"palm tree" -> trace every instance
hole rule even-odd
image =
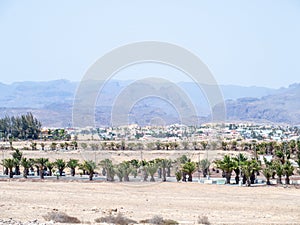
[[[169,151],[170,143],[169,142],[166,142],[164,145],[167,151],[168,149]]]
[[[44,169],[46,165],[47,161],[48,163],[48,158],[37,158],[35,161],[36,166],[39,168],[39,174],[41,179],[44,179]]]
[[[75,172],[76,168],[77,167],[79,163],[78,164],[79,160],[75,159],[70,159],[67,163],[67,167],[71,169],[71,176],[75,176]]]
[[[52,142],[50,146],[51,151],[52,150],[56,150],[57,148],[57,143],[53,142]]]
[[[25,177],[26,179],[29,172],[29,167],[30,169],[33,164],[32,160],[29,159],[29,160],[26,158],[22,158],[21,161],[21,165],[24,169],[23,174],[24,179]]]
[[[169,160],[167,159],[156,159],[156,161],[161,169],[162,169],[162,182],[165,182],[166,180],[166,169],[169,163]]]
[[[20,162],[23,154],[19,149],[15,149],[15,150],[12,154],[13,158],[15,162],[15,175],[20,175]]]
[[[192,142],[194,150],[199,150],[198,146],[198,142],[194,141]]]
[[[234,156],[233,160],[235,164],[234,169],[233,169],[236,175],[235,180],[236,180],[236,184],[239,184],[240,179],[239,175],[240,177],[240,167],[246,160],[247,162],[247,157],[244,156],[244,154],[240,153],[235,157]]]
[[[65,143],[61,143],[59,144],[61,149],[62,150],[63,150],[65,146]]]
[[[57,159],[54,163],[59,171],[59,175],[62,176],[63,172],[64,168],[65,170],[66,165],[65,161],[62,159]]]
[[[71,145],[67,142],[64,143],[65,150],[68,150],[68,147]]]
[[[206,177],[209,171],[210,163],[208,159],[204,159],[199,162],[199,167],[202,171],[204,177]]]
[[[32,149],[33,150],[37,150],[37,143],[36,142],[32,142],[30,145]]]
[[[130,181],[129,180],[129,175],[132,171],[133,170],[133,166],[131,165],[130,161],[124,161],[118,165],[120,166],[120,167],[122,171],[125,183],[126,182]]]
[[[197,168],[196,163],[192,162],[186,162],[184,165],[183,163],[182,170],[183,173],[188,175],[188,181],[191,182],[192,182],[192,175],[195,171]],[[184,178],[185,180],[185,177]]]
[[[40,143],[40,144],[43,151],[45,147],[45,143]]]
[[[248,160],[244,162],[241,166],[242,171],[246,179],[246,182],[247,186],[251,186],[250,176],[251,178],[255,173],[256,172],[260,170],[261,169],[259,164],[257,160],[255,159],[251,159],[253,160]]]
[[[200,143],[202,147],[203,150],[207,150],[206,149],[208,145],[208,142],[206,141],[201,141]]]
[[[155,182],[154,174],[156,173],[158,168],[158,164],[154,161],[152,161],[148,163],[146,167],[147,167],[147,170],[151,177],[150,180],[150,182]]]
[[[123,180],[124,175],[123,170],[120,164],[115,167],[115,172],[118,177],[120,182],[124,181]]]
[[[52,162],[48,161],[48,163],[47,161],[45,166],[48,168],[49,172],[49,176],[52,176],[52,169],[53,169],[55,165],[54,162]]]
[[[272,178],[273,170],[271,166],[266,166],[262,171],[267,180],[267,185],[269,185],[271,184],[270,181],[271,176]]]
[[[234,168],[236,168],[236,165],[229,155],[225,155],[223,159],[224,160],[217,160],[215,161],[217,168],[221,169],[225,174],[226,179],[226,183],[229,184],[230,184],[231,174]]]
[[[276,160],[274,161],[273,162],[273,168],[275,171],[277,175],[277,182],[278,184],[282,184],[282,176],[284,171],[283,170],[283,166],[281,162],[282,161]]]
[[[13,159],[7,158],[9,159],[3,159],[1,164],[6,168],[8,168],[9,174],[9,178],[13,178],[13,168],[15,165],[15,160]]]
[[[106,173],[107,181],[114,181],[114,177],[115,173],[112,161],[109,159],[105,159],[101,161],[100,161],[99,165],[103,168],[105,169]]]
[[[129,161],[132,167],[132,173],[134,177],[135,179],[137,175],[137,171],[139,167],[139,161],[135,159],[133,159]]]
[[[167,177],[171,177],[171,168],[173,164],[173,161],[171,159],[167,159],[166,170],[167,168],[166,175]]]
[[[94,161],[88,160],[90,161],[85,161],[83,162],[83,166],[88,173],[89,175],[89,180],[92,181],[93,179],[94,172],[96,168],[96,163]]]
[[[285,179],[286,183],[285,181],[286,184],[290,184],[290,179],[289,177],[293,175],[294,168],[291,163],[290,161],[286,161],[283,165],[283,176],[284,174],[286,178]]]
[[[162,145],[161,142],[157,141],[155,142],[156,150],[161,150]]]
[[[147,167],[148,162],[145,160],[141,160],[139,163],[140,168],[139,166],[139,168],[142,174],[143,180],[143,181],[147,181],[148,177],[148,173],[149,174],[146,165]]]

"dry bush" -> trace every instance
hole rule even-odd
[[[137,224],[137,222],[133,220],[123,216],[121,213],[118,213],[117,216],[110,215],[108,216],[95,219],[95,222],[100,223],[105,223],[121,225],[136,224]]]
[[[60,223],[80,223],[80,220],[78,218],[74,217],[72,217],[66,214],[67,213],[59,212],[51,212],[47,214],[42,217],[47,221],[52,221]]]
[[[207,216],[199,216],[198,219],[198,224],[210,225],[211,223],[209,221]]]
[[[169,219],[163,219],[163,217],[159,216],[155,215],[157,216],[153,216],[153,218],[144,220],[141,220],[140,223],[146,223],[160,225],[177,225],[178,223],[179,222]]]

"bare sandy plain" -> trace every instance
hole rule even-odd
[[[159,215],[166,219],[173,219],[182,224],[197,224],[198,217],[207,216],[210,224],[300,224],[300,187],[291,186],[287,187],[279,186],[242,187],[226,185],[214,185],[194,183],[183,183],[169,182],[161,183],[135,182],[123,183],[117,182],[111,183],[100,181],[78,181],[47,179],[43,181],[36,179],[1,179],[0,184],[0,219],[6,219],[11,218],[22,221],[31,221],[35,219],[39,221],[44,221],[43,216],[52,211],[59,211],[78,218],[84,224],[95,224],[95,219],[109,214],[121,212],[124,216],[138,221],[151,218],[155,215]],[[81,160],[88,159],[99,161],[105,158],[109,158],[116,162],[142,157],[148,160],[161,157],[174,159],[185,153],[196,161],[200,152],[201,159],[206,156],[207,152],[183,151],[145,151],[141,152],[137,151],[92,151],[83,153],[79,151],[58,152],[48,151],[23,151],[24,157],[46,157],[53,161],[58,158],[62,158],[66,160],[70,158],[77,158]],[[231,152],[210,151],[207,156],[212,159]],[[12,152],[2,151],[3,157],[10,157]]]
[[[128,185],[119,183],[91,182],[31,181],[0,181],[0,218],[4,219],[11,218],[22,221],[29,221],[35,219],[44,221],[43,215],[54,210],[66,213],[71,216],[75,216],[85,224],[95,224],[95,219],[107,215],[112,209],[116,209],[124,215],[137,221],[159,215],[165,218],[177,220],[181,224],[196,224],[199,216],[207,216],[210,224],[300,224],[300,190],[293,187],[242,187],[223,185],[210,185],[194,183],[158,183],[154,185],[149,185],[142,183],[134,185]]]

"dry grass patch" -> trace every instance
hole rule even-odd
[[[198,224],[209,225],[211,224],[209,221],[207,216],[199,216],[198,219]]]
[[[122,213],[118,213],[116,216],[110,215],[108,216],[95,219],[95,222],[98,223],[104,223],[113,224],[122,225],[137,224],[137,222],[122,215]]]
[[[141,220],[140,223],[154,224],[157,225],[175,225],[179,224],[178,222],[170,219],[163,219],[163,217],[159,216],[154,216],[153,218],[144,220]]]
[[[81,223],[79,219],[75,217],[72,217],[66,214],[67,213],[59,212],[51,212],[47,214],[42,217],[47,221],[51,221],[61,223]]]

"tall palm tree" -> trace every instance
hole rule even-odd
[[[12,156],[15,162],[15,173],[16,175],[20,175],[20,162],[23,154],[19,149],[15,149],[15,150],[12,154]]]
[[[109,159],[105,159],[101,161],[100,161],[99,165],[103,168],[105,169],[106,173],[107,181],[114,181],[114,177],[115,173],[112,161]]]
[[[61,177],[66,166],[66,162],[62,159],[57,159],[54,163],[56,167],[59,171],[59,174]]]
[[[23,177],[26,178],[27,178],[29,171],[29,167],[30,169],[33,164],[32,160],[26,158],[22,158],[21,161],[21,166],[24,168],[23,173]]]
[[[88,173],[89,175],[89,180],[92,181],[93,179],[94,172],[96,168],[96,163],[94,161],[88,160],[90,161],[85,161],[83,162],[83,166]]]
[[[49,176],[52,176],[52,169],[53,169],[55,165],[54,162],[52,162],[48,161],[48,163],[47,161],[45,166],[48,168],[49,172]]]
[[[222,170],[225,174],[226,182],[228,184],[230,184],[231,174],[234,168],[236,168],[236,165],[232,159],[229,155],[225,155],[223,159],[221,160],[216,160],[215,163],[217,167],[218,168]]]
[[[123,180],[124,174],[121,164],[117,164],[119,165],[115,166],[114,171],[115,169],[115,172],[118,177],[120,182],[124,181]]]
[[[52,150],[56,150],[57,148],[57,143],[53,142],[52,142],[50,146],[51,151]]]
[[[70,159],[67,163],[67,167],[71,169],[71,176],[75,176],[75,172],[76,168],[79,164],[78,162],[80,161],[76,159]]]
[[[46,166],[47,161],[48,163],[48,158],[37,158],[35,161],[36,166],[39,168],[39,174],[41,179],[44,179],[44,170]]]
[[[236,175],[235,177],[236,183],[237,184],[239,184],[240,178],[240,174],[241,170],[240,172],[241,169],[240,168],[242,164],[246,161],[247,161],[247,157],[245,157],[245,155],[241,153],[239,153],[235,158],[234,156],[233,160],[235,164],[234,169],[233,169]]]
[[[253,160],[248,160],[244,162],[241,166],[241,169],[246,179],[246,184],[247,186],[251,186],[250,176],[251,178],[255,172],[259,171],[261,168],[257,160],[255,159],[251,159]]]
[[[273,162],[273,168],[277,175],[277,182],[278,184],[282,184],[282,176],[284,171],[283,170],[283,166],[281,162],[282,161],[276,160],[274,161]]]
[[[206,177],[209,172],[210,162],[208,159],[204,159],[199,162],[199,167],[201,171],[202,169],[203,176]]]
[[[150,180],[150,182],[155,182],[154,174],[156,173],[158,168],[158,164],[154,161],[150,162],[149,162],[146,167],[147,167],[147,170],[151,177]]]
[[[285,177],[285,182],[286,184],[290,184],[290,176],[294,175],[293,174],[294,168],[291,163],[290,161],[286,161],[283,165],[283,175],[285,175],[286,179]]]
[[[122,171],[124,179],[124,181],[128,182],[129,180],[129,175],[132,171],[133,170],[133,166],[131,165],[130,161],[124,161],[118,165],[120,166],[120,167]]]
[[[8,159],[3,159],[1,164],[6,168],[8,168],[9,174],[9,178],[13,178],[13,168],[15,165],[15,160],[10,158],[6,158]]]
[[[185,162],[187,163],[183,164],[182,168],[182,172],[188,175],[188,181],[191,182],[192,182],[192,175],[195,171],[197,168],[196,163],[194,162]]]
[[[169,161],[168,159],[156,159],[156,161],[159,165],[159,166],[162,170],[162,181],[165,182],[166,182],[166,168],[168,167]]]
[[[42,150],[46,149],[45,148],[45,143],[40,143]]]

